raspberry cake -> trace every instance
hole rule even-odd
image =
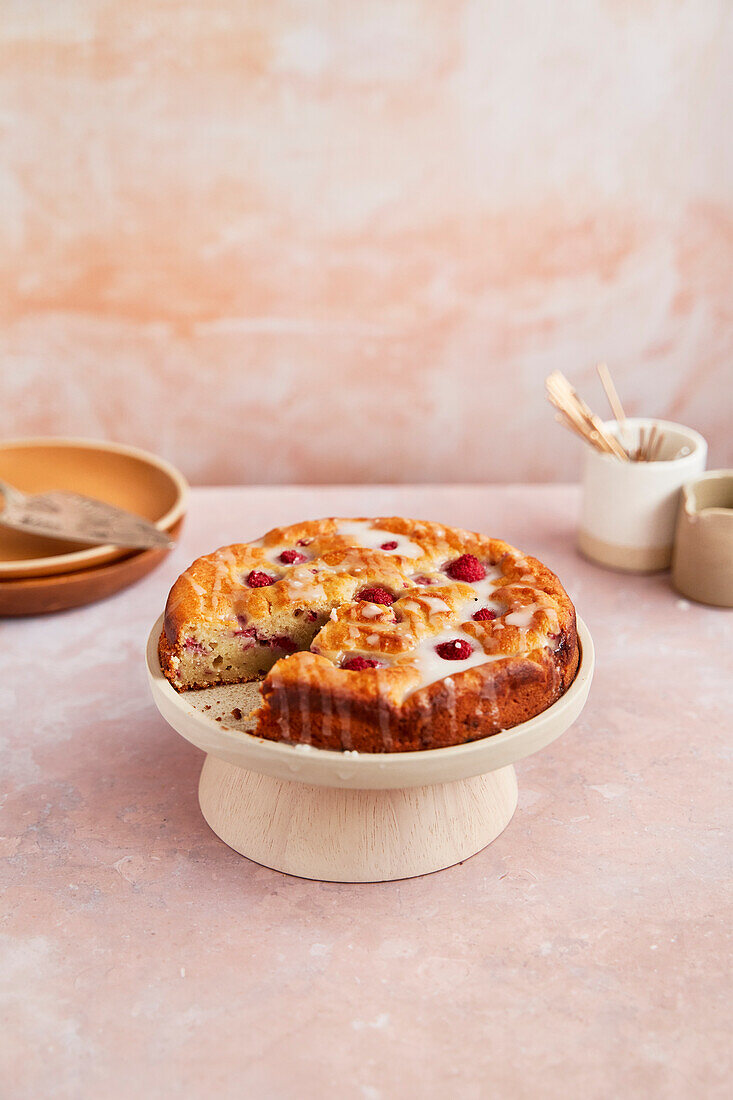
[[[410,751],[454,745],[491,735],[531,718],[550,706],[572,683],[579,657],[574,607],[556,576],[542,564],[499,540],[437,524],[394,517],[375,519],[322,519],[274,529],[257,542],[228,546],[198,559],[178,578],[169,595],[159,647],[161,667],[178,691],[262,679],[262,703],[252,716],[257,736],[322,748],[368,752]]]

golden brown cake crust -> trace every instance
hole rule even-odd
[[[579,655],[574,607],[556,576],[540,562],[493,538],[432,523],[390,517],[365,520],[326,519],[275,529],[255,544],[236,544],[196,560],[175,583],[169,596],[159,648],[162,671],[178,690],[240,680],[265,679],[255,734],[267,738],[338,750],[390,752],[442,747],[486,737],[537,715],[561,696],[575,677]],[[464,646],[459,659],[443,659],[447,646]]]

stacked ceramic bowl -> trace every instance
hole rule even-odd
[[[0,478],[23,492],[38,493],[54,490],[67,490],[100,499],[148,519],[174,539],[181,526],[186,507],[187,487],[184,477],[167,462],[147,452],[114,443],[69,439],[28,439],[0,443]],[[136,581],[154,568],[170,552],[166,549],[130,550],[112,546],[87,546],[13,530],[0,524],[0,615],[23,615],[63,610],[106,597]]]

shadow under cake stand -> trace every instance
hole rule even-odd
[[[231,685],[178,694],[162,674],[157,650],[163,617],[154,626],[147,644],[147,666],[153,698],[162,716],[177,732],[206,753],[199,784],[199,805],[209,826],[230,847],[259,864],[294,876],[327,881],[362,882],[400,879],[437,871],[469,858],[490,843],[508,826],[517,804],[517,784],[514,763],[553,742],[577,719],[587,699],[594,667],[594,646],[584,622],[577,620],[582,657],[575,680],[564,695],[540,715],[505,732],[458,746],[424,751],[380,754],[342,753],[260,739],[234,726],[233,709],[250,710],[259,693],[253,685]]]

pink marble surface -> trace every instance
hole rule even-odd
[[[577,477],[576,445],[557,428],[543,398],[543,379],[553,368],[567,372],[592,404],[604,404],[592,366],[607,359],[629,413],[689,423],[710,439],[710,466],[733,465],[730,407],[718,397],[731,383],[733,336],[730,289],[733,266],[732,7],[728,0],[586,0],[571,5],[524,0],[385,0],[333,4],[331,0],[2,0],[0,41],[0,435],[67,434],[120,439],[166,454],[195,483],[562,481]]]
[[[157,573],[105,603],[65,614],[0,624],[4,807],[2,827],[2,1073],[4,1095],[22,1098],[232,1097],[379,1100],[396,1097],[691,1098],[729,1096],[731,1042],[728,979],[731,888],[729,759],[733,697],[731,613],[689,604],[670,591],[667,575],[641,579],[606,573],[581,560],[572,549],[577,493],[569,487],[447,487],[195,490],[181,546]],[[199,815],[195,793],[202,755],[168,729],[149,699],[143,663],[143,644],[174,577],[194,556],[224,542],[256,536],[270,525],[319,514],[367,514],[394,511],[487,530],[537,554],[558,571],[594,636],[599,664],[583,717],[560,741],[518,765],[521,802],[510,827],[491,847],[460,866],[420,879],[380,885],[337,885],[294,880],[249,863],[218,842]]]

